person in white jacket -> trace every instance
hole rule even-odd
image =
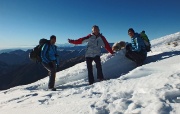
[[[105,80],[104,79],[103,73],[102,70],[100,55],[101,55],[101,48],[102,46],[106,48],[108,52],[109,51],[112,55],[113,53],[113,52],[110,46],[105,37],[101,34],[100,35],[100,30],[98,26],[96,25],[95,24],[92,28],[92,33],[82,38],[77,39],[79,40],[74,40],[68,39],[69,43],[74,44],[78,44],[87,43],[87,48],[85,56],[87,65],[88,72],[88,76],[89,82],[90,85],[94,83],[93,69],[92,64],[93,60],[96,64],[97,72],[97,78],[101,81]]]

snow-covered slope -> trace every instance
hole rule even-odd
[[[0,114],[13,114],[11,113],[20,114],[90,114],[88,113],[95,114],[180,114],[180,68],[180,44],[180,32],[174,34],[163,37],[152,41],[152,52],[148,53],[148,57],[143,66],[136,68],[133,62],[124,57],[124,50],[117,52],[114,57],[107,53],[101,57],[104,75],[107,80],[102,82],[98,82],[92,85],[88,85],[87,78],[87,73],[86,64],[87,63],[83,62],[63,71],[57,73],[56,80],[56,86],[59,90],[55,92],[50,91],[46,91],[47,87],[48,77],[31,84],[17,87],[4,91],[0,91]],[[96,78],[96,69],[94,64],[94,74]]]

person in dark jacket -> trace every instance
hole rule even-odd
[[[136,32],[131,28],[128,30],[128,34],[131,38],[131,43],[129,43],[126,47],[126,54],[125,56],[133,61],[138,65],[136,66],[140,66],[144,64],[143,63],[147,56],[147,53],[144,42],[138,33],[134,33]]]
[[[55,44],[56,40],[56,36],[52,35],[50,38],[50,39],[49,43],[44,44],[42,48],[41,55],[42,61],[42,65],[48,70],[49,74],[49,79],[48,88],[53,91],[56,91],[56,87],[55,89],[54,86],[55,82],[56,70],[59,65],[59,62],[57,50],[57,46]]]
[[[92,33],[82,38],[77,39],[79,40],[74,40],[68,39],[69,43],[74,44],[78,44],[87,43],[87,47],[86,54],[85,54],[87,66],[88,72],[89,85],[93,84],[94,82],[93,69],[92,64],[93,60],[96,64],[97,72],[97,78],[101,81],[105,80],[104,79],[103,73],[102,70],[100,55],[101,55],[101,48],[102,46],[106,48],[108,52],[109,51],[112,55],[113,53],[113,52],[110,46],[105,37],[101,34],[100,35],[100,30],[98,26],[96,25],[95,24],[92,28]]]

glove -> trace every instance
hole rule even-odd
[[[48,63],[49,67],[53,68],[54,66],[53,67],[53,62],[50,62]]]

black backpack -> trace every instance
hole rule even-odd
[[[149,41],[148,44],[145,44],[146,48],[146,51],[149,52],[151,51],[151,45]]]
[[[39,40],[39,45],[38,45],[32,49],[32,50],[29,54],[29,58],[33,61],[37,63],[40,62],[42,62],[41,53],[42,48],[44,44],[48,44],[49,46],[50,43],[50,41],[46,39],[43,38]],[[49,49],[49,48],[48,46],[48,51]]]

